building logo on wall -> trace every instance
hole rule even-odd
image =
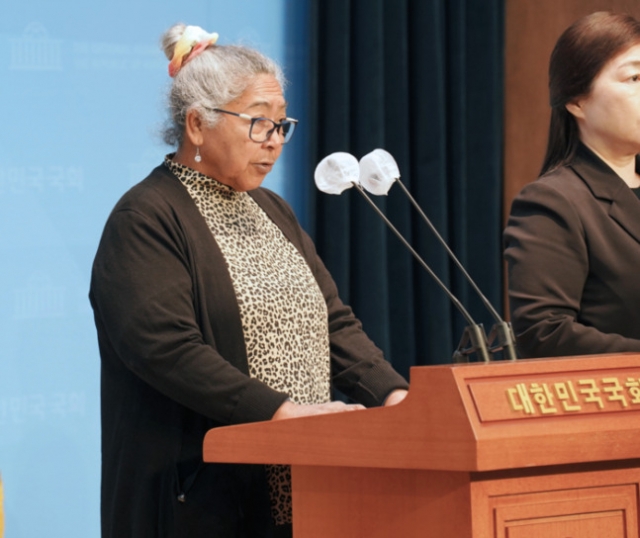
[[[40,272],[36,272],[30,276],[25,287],[14,290],[14,318],[19,319],[50,318],[63,317],[65,314],[65,287],[53,286],[49,276]]]
[[[26,28],[21,38],[10,38],[11,46],[11,56],[10,69],[15,70],[48,71],[57,71],[62,70],[61,40],[50,39],[47,31],[41,23],[37,22],[30,22]]]

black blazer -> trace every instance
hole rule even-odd
[[[629,351],[640,351],[640,201],[619,176],[589,149],[581,143],[573,161],[568,165],[552,171],[525,187],[515,199],[504,235],[508,275],[511,316],[519,353],[524,357],[564,356]]]

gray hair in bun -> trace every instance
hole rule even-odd
[[[186,118],[188,110],[197,110],[203,120],[211,128],[218,120],[220,115],[212,110],[216,108],[221,108],[241,95],[256,76],[263,74],[272,75],[284,89],[285,81],[281,68],[277,63],[256,50],[247,47],[234,45],[212,45],[183,65],[173,79],[168,94],[168,106],[170,117],[163,131],[163,139],[168,145],[177,146],[182,145],[185,129]],[[177,24],[167,30],[162,36],[161,45],[166,56],[170,61],[173,57],[175,47],[187,25]]]

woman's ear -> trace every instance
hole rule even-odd
[[[565,105],[566,110],[576,118],[584,119],[584,114],[583,110],[581,106],[581,100],[575,100],[577,101],[570,102]]]
[[[204,143],[203,122],[199,112],[193,109],[187,111],[185,126],[185,133],[189,140],[193,145],[199,147]]]

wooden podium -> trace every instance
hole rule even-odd
[[[204,461],[292,464],[294,538],[384,538],[430,537],[441,538],[596,538],[639,537],[638,516],[640,497],[640,353],[412,368],[409,394],[405,401],[394,407],[219,428],[209,431],[204,442]]]

